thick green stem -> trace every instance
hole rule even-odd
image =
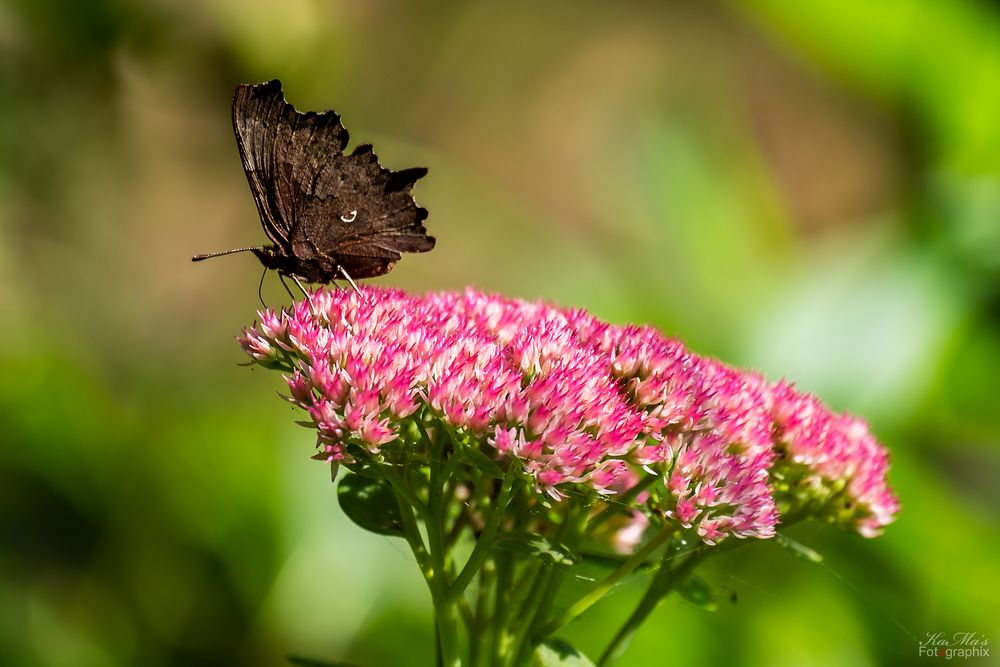
[[[428,492],[428,502],[425,523],[428,539],[428,546],[431,556],[431,561],[436,571],[436,583],[444,594],[445,599],[451,599],[447,594],[448,586],[446,568],[446,555],[444,533],[443,483],[440,474],[441,464],[436,452],[432,452],[430,466],[430,478]]]
[[[522,601],[521,611],[524,611],[524,603],[537,584],[544,568],[545,563],[539,558],[526,560],[515,556],[515,562],[519,563],[521,567],[515,567],[516,576],[511,583],[509,595],[510,601]],[[511,608],[508,612],[511,617],[512,624],[522,615]]]
[[[440,654],[442,667],[461,667],[462,663],[459,646],[458,635],[459,617],[457,605],[453,603],[446,603],[437,599],[434,604]]]

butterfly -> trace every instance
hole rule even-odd
[[[193,261],[250,250],[267,269],[314,283],[328,283],[339,277],[369,278],[387,274],[405,252],[426,252],[433,248],[436,240],[427,234],[423,224],[428,212],[416,204],[410,192],[414,184],[428,172],[422,167],[393,171],[381,167],[370,143],[361,145],[345,155],[350,136],[336,111],[300,112],[285,100],[280,81],[274,80],[264,83],[237,86],[232,109],[233,126],[244,170],[265,232],[273,244],[193,256]]]

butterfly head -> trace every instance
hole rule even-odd
[[[303,261],[285,251],[281,247],[272,245],[264,246],[250,249],[263,265],[267,269],[275,270],[282,274],[290,276],[297,276],[310,282],[319,283],[326,283],[331,281],[336,274],[337,264],[332,267],[322,265],[312,261]]]
[[[253,253],[267,269],[278,270],[283,269],[287,256],[279,251],[279,249],[271,245],[267,245],[260,247],[250,249]]]

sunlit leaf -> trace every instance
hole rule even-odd
[[[536,667],[594,667],[594,663],[588,658],[566,642],[559,640],[550,640],[537,647],[532,657],[532,665]]]

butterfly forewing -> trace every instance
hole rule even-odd
[[[238,86],[233,103],[233,125],[241,158],[251,192],[255,200],[264,230],[270,239],[282,249],[288,249],[292,223],[291,212],[280,205],[281,197],[278,191],[274,156],[277,131],[285,103],[279,81],[275,80],[264,84]]]

